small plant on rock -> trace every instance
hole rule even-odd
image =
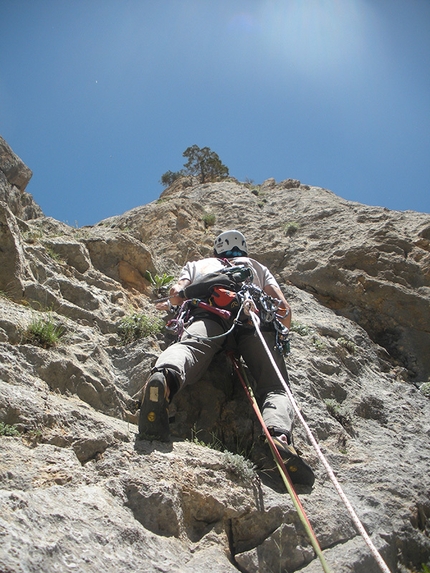
[[[312,343],[317,350],[321,351],[325,350],[326,346],[325,342],[322,339],[315,335],[313,335],[312,338]]]
[[[29,343],[47,349],[56,345],[66,332],[65,326],[55,319],[52,315],[48,314],[48,316],[34,319],[23,332],[22,339],[22,343]]]
[[[30,244],[34,244],[38,242],[43,238],[43,234],[41,230],[28,230],[22,233],[22,235],[25,242]]]
[[[336,400],[332,399],[325,399],[324,402],[328,412],[332,417],[342,425],[349,434],[356,435],[352,425],[351,417],[347,412],[343,412],[343,408]]]
[[[306,336],[310,334],[311,332],[311,328],[307,325],[302,324],[297,322],[293,320],[291,323],[290,332],[295,332],[301,336]]]
[[[174,279],[174,275],[168,275],[166,272],[161,275],[156,274],[153,276],[149,270],[145,272],[145,277],[154,287],[155,295],[159,295],[163,294],[166,289],[170,286]]]
[[[354,342],[343,337],[340,337],[337,341],[339,345],[343,347],[351,354],[355,354],[357,350],[357,346]]]
[[[148,316],[142,313],[135,313],[123,318],[118,325],[118,334],[121,340],[122,344],[127,344],[146,337],[160,333],[164,326],[164,322],[160,318]]]
[[[253,480],[256,476],[254,464],[248,459],[239,454],[235,454],[228,451],[224,451],[224,457],[227,469],[232,473],[238,477],[247,481]]]
[[[200,439],[199,434],[203,431],[198,429],[195,423],[191,429],[191,441],[192,443],[218,451],[223,452],[225,449],[224,445],[218,436],[213,432],[211,433],[212,441],[210,442],[206,442]]]
[[[46,247],[47,252],[50,257],[56,262],[60,264],[64,264],[65,262],[63,258],[56,252],[50,247]]]
[[[0,422],[0,436],[12,436],[12,437],[21,435],[19,431],[15,425],[11,425]]]
[[[216,215],[212,213],[205,213],[202,218],[202,220],[205,226],[205,228],[208,228],[215,225],[216,219]]]
[[[341,411],[340,405],[336,400],[332,399],[327,399],[324,401],[326,406],[327,410],[331,416],[335,418],[340,415],[340,411]]]
[[[297,232],[299,229],[299,224],[296,222],[289,222],[285,224],[284,229],[285,234],[290,237],[297,233]]]
[[[429,398],[430,398],[430,382],[425,382],[427,383],[423,383],[420,387],[420,392],[425,396]],[[430,573],[430,569],[429,572]]]

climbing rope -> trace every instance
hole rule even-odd
[[[242,366],[232,352],[229,352],[228,355],[258,419],[268,442],[270,448],[278,469],[290,496],[315,552],[319,559],[325,573],[330,573],[330,570],[326,562],[317,538],[309,520],[294,488],[290,477],[279,452],[265,423],[253,391],[247,379],[246,374]]]
[[[306,433],[318,456],[325,468],[336,490],[347,509],[354,524],[368,546],[380,569],[385,573],[391,573],[388,567],[377,550],[345,494],[332,469],[321,450],[308,425],[304,419],[290,389],[284,379],[261,332],[259,319],[253,309],[253,301],[250,300],[247,309],[255,328],[257,334],[271,362],[276,373],[284,388],[296,414],[305,429]]]

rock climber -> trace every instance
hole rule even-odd
[[[294,483],[312,485],[315,479],[312,470],[297,453],[293,445],[292,434],[294,411],[289,399],[259,338],[254,336],[255,330],[251,321],[238,321],[233,328],[229,328],[231,323],[213,312],[208,312],[208,305],[194,306],[189,312],[187,326],[180,334],[179,340],[164,350],[158,358],[144,387],[139,417],[139,439],[170,441],[168,410],[169,403],[175,394],[186,385],[193,384],[203,375],[217,352],[231,348],[243,358],[256,384],[255,393],[260,403],[261,413]],[[211,305],[234,309],[236,294],[227,289],[213,286],[221,275],[232,270],[235,277],[235,271],[250,276],[248,280],[260,292],[278,301],[276,318],[287,333],[291,323],[291,310],[276,280],[268,268],[248,256],[248,248],[244,235],[236,230],[227,230],[215,238],[213,257],[187,263],[183,268],[175,285],[171,287],[169,301],[156,304],[158,310],[181,306],[185,298],[202,297],[202,287],[207,297],[211,296]],[[285,382],[289,384],[283,353],[275,349],[275,328],[266,328],[261,330]]]

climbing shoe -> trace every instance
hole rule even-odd
[[[293,483],[312,487],[315,480],[314,474],[310,466],[299,456],[294,447],[280,436],[274,435],[276,436],[272,436],[273,441],[281,456],[284,464]]]
[[[142,404],[140,409],[139,422],[139,439],[150,440],[157,440],[166,442],[170,440],[170,435],[168,409],[167,386],[166,378],[162,372],[155,372],[150,378],[145,386]]]

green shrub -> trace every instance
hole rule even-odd
[[[325,350],[326,346],[325,342],[322,339],[315,335],[313,335],[312,338],[312,344],[314,345],[316,349],[321,351]]]
[[[135,313],[123,318],[118,325],[118,334],[120,337],[123,344],[127,344],[132,342],[161,332],[164,326],[164,322],[160,318],[148,316],[142,313]]]
[[[22,340],[23,343],[29,343],[47,349],[57,344],[62,336],[66,333],[66,327],[50,315],[34,319],[28,326],[23,333]]]
[[[357,350],[357,346],[354,342],[343,337],[340,337],[337,341],[339,345],[343,347],[351,354],[355,354]]]
[[[235,454],[228,451],[224,451],[224,457],[227,470],[229,471],[238,477],[246,481],[252,481],[256,477],[254,464],[248,459],[239,454]]]
[[[26,230],[22,235],[25,242],[30,244],[34,244],[38,242],[43,238],[43,234],[41,230],[35,230],[37,231],[31,230]]]
[[[64,260],[59,253],[55,252],[51,247],[46,247],[46,250],[49,256],[56,262],[60,264],[64,264],[65,262]]]
[[[291,237],[292,236],[299,230],[299,224],[296,222],[287,222],[284,227],[284,231],[286,235]]]
[[[340,415],[341,411],[341,407],[339,403],[336,400],[332,399],[325,399],[324,402],[326,406],[327,410],[332,417],[336,418]]]
[[[295,332],[301,336],[306,336],[310,334],[312,329],[308,326],[297,322],[293,320],[290,327],[290,331]]]
[[[207,228],[214,225],[216,221],[216,215],[212,213],[205,213],[202,218],[202,220],[205,226],[205,228]]]
[[[425,382],[427,383],[423,383],[420,387],[420,392],[425,396],[429,398],[430,398],[430,382]],[[428,572],[430,573],[430,571]]]
[[[17,429],[15,425],[11,425],[0,422],[0,436],[16,436],[20,435],[20,433],[18,429]]]

